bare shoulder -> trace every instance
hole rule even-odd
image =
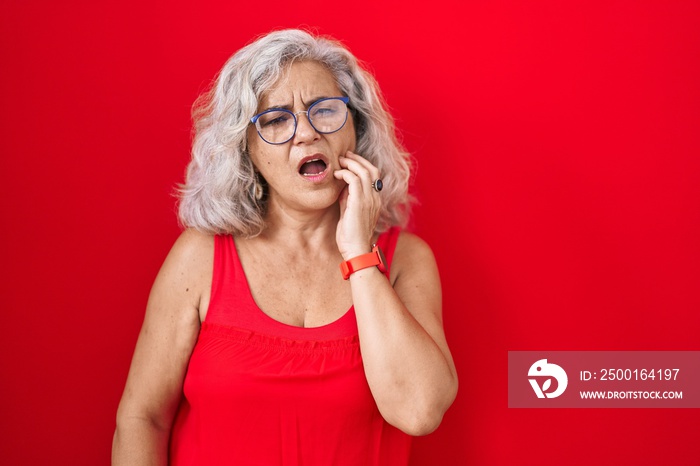
[[[428,244],[418,236],[409,232],[402,231],[399,236],[392,261],[391,268],[392,282],[408,278],[416,275],[423,276],[426,271],[429,275],[437,274],[437,265],[432,250]]]
[[[152,293],[155,297],[171,302],[175,300],[180,304],[176,307],[192,308],[206,312],[210,290],[213,264],[214,244],[214,237],[193,229],[187,229],[178,237],[165,260],[156,280]]]
[[[202,266],[213,261],[214,239],[212,235],[206,234],[194,229],[186,229],[178,238],[175,242],[166,260],[178,264],[185,262],[185,264]]]
[[[423,326],[426,330],[431,329],[433,333],[440,331],[442,310],[441,310],[442,294],[439,273],[433,252],[426,242],[412,233],[402,232],[399,237],[390,268],[391,281],[396,292],[408,310]]]

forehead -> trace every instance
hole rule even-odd
[[[332,73],[323,65],[313,61],[302,61],[293,63],[285,69],[277,82],[272,85],[270,89],[263,93],[260,100],[260,107],[293,105],[300,102],[307,105],[319,98],[324,97],[341,96],[341,92]]]

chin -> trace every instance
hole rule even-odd
[[[306,200],[309,206],[314,209],[324,209],[332,207],[338,204],[339,198],[344,186],[334,183],[333,184],[308,194]]]

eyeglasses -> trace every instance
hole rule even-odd
[[[256,127],[258,133],[263,140],[270,144],[284,144],[293,138],[297,129],[297,115],[305,113],[311,125],[316,132],[323,134],[330,134],[338,131],[346,124],[348,112],[347,105],[349,101],[349,97],[332,97],[321,99],[313,103],[307,110],[294,113],[288,110],[276,108],[270,109],[256,115],[250,120]]]

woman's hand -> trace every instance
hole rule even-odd
[[[457,375],[442,327],[440,279],[435,259],[428,245],[418,238],[407,233],[401,233],[396,245],[391,266],[391,279],[387,280],[376,267],[369,267],[353,273],[349,278],[358,329],[363,365],[368,384],[382,416],[392,425],[411,435],[424,435],[436,429],[446,410],[454,400],[457,389]],[[345,261],[369,251],[382,205],[381,195],[371,186],[380,176],[379,169],[359,155],[349,152],[339,159],[341,168],[334,173],[335,178],[344,180],[347,184],[340,196],[340,219],[335,233],[338,247]]]
[[[371,243],[380,213],[382,203],[380,193],[373,188],[372,183],[380,177],[379,170],[366,159],[350,151],[338,159],[342,168],[334,172],[335,178],[344,180],[347,184],[340,196],[340,218],[337,229],[336,238],[339,250],[345,260],[347,260],[370,251]]]

